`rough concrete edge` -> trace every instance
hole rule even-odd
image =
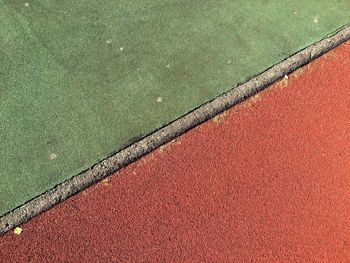
[[[68,180],[21,206],[6,214],[0,218],[0,234],[3,234],[9,230],[27,221],[33,217],[73,195],[140,158],[160,146],[170,141],[189,130],[197,126],[218,114],[260,91],[277,80],[325,53],[342,43],[350,39],[350,26],[346,26],[335,34],[316,43],[292,56],[255,77],[223,94],[211,101],[204,104],[196,109],[146,137],[115,154],[97,164],[90,169]]]

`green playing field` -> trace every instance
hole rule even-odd
[[[177,118],[227,90],[331,33],[350,21],[350,2],[345,0],[278,1],[258,0],[254,1],[232,0],[200,0],[185,1],[167,0],[115,1],[109,0],[59,1],[37,0],[0,0],[0,216],[67,179],[90,167],[95,163],[128,144]]]

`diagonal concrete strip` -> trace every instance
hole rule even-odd
[[[141,157],[167,142],[175,138],[234,105],[257,92],[262,90],[270,84],[332,49],[350,38],[350,27],[345,27],[333,35],[308,47],[246,82],[234,88],[230,91],[205,104],[168,125],[149,135],[114,155],[109,157],[88,170],[59,185],[40,196],[35,198],[0,218],[0,233],[3,233],[35,216],[98,181]]]

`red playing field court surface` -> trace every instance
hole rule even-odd
[[[18,236],[12,231],[0,238],[0,257],[3,262],[226,262],[350,262],[350,43],[347,43],[253,97],[212,120],[198,127],[98,184],[64,202],[23,225],[23,232]]]

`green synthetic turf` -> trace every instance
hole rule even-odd
[[[91,166],[98,161],[131,142],[141,135],[149,133],[245,80],[318,40],[349,22],[350,14],[350,1],[342,0],[282,1],[254,0],[198,0],[186,1],[164,0],[132,1],[126,0],[34,1],[0,0],[0,180],[0,215],[5,213]]]

